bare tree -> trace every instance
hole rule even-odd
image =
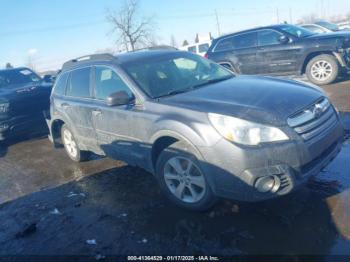
[[[170,44],[171,46],[177,48],[178,46],[175,38],[174,35],[171,35]]]
[[[195,39],[195,43],[199,43],[199,34],[197,32]]]
[[[107,10],[107,20],[112,26],[112,31],[117,34],[117,43],[123,46],[126,51],[132,50],[133,51],[138,48],[149,46],[154,44],[155,40],[154,34],[156,25],[153,17],[141,17],[139,14],[139,0],[124,0],[123,6],[117,11]]]
[[[8,64],[7,62],[5,68],[8,69],[12,69],[13,68],[12,64],[8,62]]]

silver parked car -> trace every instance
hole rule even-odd
[[[168,50],[154,50],[117,55],[94,55],[70,61],[65,64],[56,82],[51,97],[51,115],[48,121],[51,139],[55,145],[63,144],[70,158],[75,161],[86,160],[90,152],[111,157],[143,168],[154,174],[166,195],[179,206],[195,210],[210,208],[218,197],[247,201],[260,201],[288,194],[303,184],[313,175],[317,175],[339,152],[343,136],[343,129],[336,111],[323,92],[316,87],[293,81],[251,76],[237,76],[223,67],[209,60],[187,52]]]

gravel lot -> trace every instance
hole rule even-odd
[[[177,208],[164,199],[152,175],[140,169],[130,167],[118,161],[95,158],[88,162],[81,164],[72,163],[61,149],[53,149],[46,137],[35,136],[1,145],[0,158],[0,255],[33,255],[82,254],[98,258],[105,255],[116,254],[149,255],[172,254],[213,254],[217,255],[250,254],[350,254],[350,141],[345,142],[341,153],[327,169],[311,181],[308,186],[284,198],[257,204],[246,204],[222,200],[213,210],[203,213],[193,213]],[[350,112],[350,81],[344,81],[324,88],[337,108],[343,112]]]

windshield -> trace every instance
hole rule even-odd
[[[30,70],[28,69],[11,69],[13,70],[8,70],[0,71],[0,88],[9,86],[13,85],[24,84],[41,81],[40,77]]]
[[[162,58],[156,61],[141,63],[135,63],[123,66],[124,68],[137,84],[152,98],[157,98],[165,96],[189,91],[195,88],[198,88],[217,81],[225,80],[234,76],[231,72],[217,64],[195,55],[183,53],[183,54],[172,55],[172,57]]]
[[[316,34],[302,27],[291,25],[283,25],[279,27],[281,30],[294,36],[300,38],[306,37],[312,35]]]
[[[339,27],[335,24],[330,23],[325,21],[320,21],[315,24],[317,24],[326,28],[332,31],[338,31],[339,29]]]

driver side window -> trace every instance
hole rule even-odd
[[[260,46],[264,46],[280,44],[279,39],[279,38],[284,35],[274,30],[263,30],[258,32],[258,45]]]
[[[108,96],[112,94],[117,92],[124,91],[131,97],[133,96],[131,91],[129,88],[117,74],[110,68],[101,66],[97,66],[96,68],[95,66],[95,98],[101,100],[106,100]]]

